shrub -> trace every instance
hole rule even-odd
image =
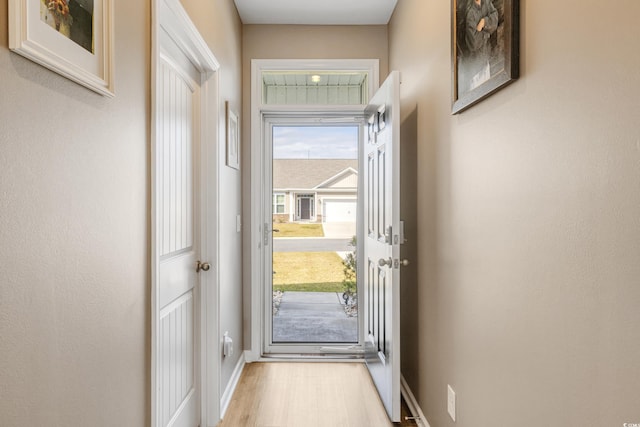
[[[348,253],[343,261],[342,260],[344,278],[342,282],[345,299],[356,294],[357,290],[357,280],[356,267],[357,263],[356,244],[356,236],[353,236],[348,246],[353,246],[353,251]]]

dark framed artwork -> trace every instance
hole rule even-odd
[[[516,80],[519,76],[519,0],[452,0],[452,114],[457,114],[479,102],[500,89]]]

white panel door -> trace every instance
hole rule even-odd
[[[400,233],[399,124],[399,73],[393,71],[367,106],[368,130],[364,145],[364,210],[365,214],[364,269],[364,305],[365,351],[367,366],[389,416],[394,423],[400,421],[400,281],[399,259],[401,238]]]
[[[197,161],[200,141],[198,127],[200,108],[200,74],[182,52],[165,33],[160,33],[160,63],[158,69],[158,89],[159,121],[156,152],[156,200],[158,264],[159,303],[157,395],[158,399],[158,425],[177,427],[196,427],[200,425],[199,344],[199,293],[196,266],[199,254],[199,187],[198,183],[199,165]]]

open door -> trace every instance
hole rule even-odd
[[[393,422],[399,422],[401,397],[400,384],[400,246],[404,241],[400,218],[400,148],[399,89],[400,83],[399,72],[393,71],[366,107],[367,131],[365,138],[363,158],[364,166],[364,212],[365,228],[363,249],[364,273],[364,309],[365,351],[367,367],[389,416]]]

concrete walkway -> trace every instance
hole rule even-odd
[[[334,292],[285,292],[282,297],[278,312],[273,318],[273,342],[320,342],[324,343],[357,342],[357,317],[350,317],[346,315],[340,295]]]

